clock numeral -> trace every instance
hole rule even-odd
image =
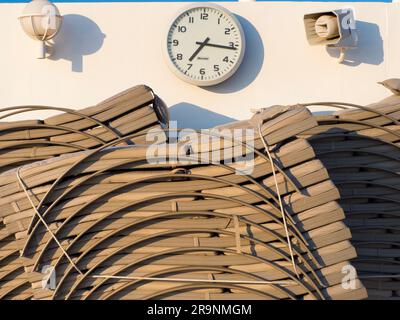
[[[190,70],[193,66],[193,64],[188,64],[188,70]]]
[[[189,23],[194,23],[194,17],[191,17],[190,15],[189,19]]]
[[[208,13],[201,13],[200,18],[202,20],[208,20]]]
[[[224,56],[223,62],[229,62],[229,58],[227,55],[225,58]]]
[[[178,46],[179,45],[179,41],[177,40],[173,40],[173,46]]]
[[[206,73],[206,72],[205,68],[201,68],[199,71],[199,72],[201,75],[205,75]]]
[[[185,33],[187,30],[186,26],[178,26],[178,32]]]
[[[229,28],[225,28],[225,35],[230,35],[231,33],[231,29]]]
[[[218,25],[220,25],[221,19],[222,18],[218,18]]]
[[[214,65],[214,71],[218,72],[220,70],[220,66],[218,65]]]
[[[182,60],[183,59],[183,55],[179,53],[177,55],[177,60]]]
[[[234,42],[229,42],[229,46],[233,48],[235,47],[235,46]]]

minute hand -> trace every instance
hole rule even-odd
[[[233,50],[237,50],[237,48],[229,46],[222,45],[216,44],[207,43],[203,45],[205,45],[206,46],[219,48]],[[196,42],[196,44],[203,44],[202,42]]]

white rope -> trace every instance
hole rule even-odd
[[[226,280],[204,279],[196,279],[174,278],[143,277],[134,276],[130,277],[123,276],[101,275],[93,275],[92,278],[118,279],[133,280],[147,280],[154,281],[177,282],[189,282],[216,283],[239,284],[269,285],[270,284],[276,284],[284,286],[289,286],[294,284],[290,282],[280,281],[257,281],[235,280]],[[46,222],[38,211],[31,198],[19,173],[19,168],[16,173],[17,179],[33,209],[38,217],[52,237],[76,271],[81,275],[84,275],[82,271],[78,268],[61,244]]]
[[[286,281],[259,281],[237,280],[226,280],[204,279],[167,278],[152,277],[126,276],[98,275],[94,275],[90,278],[118,279],[127,280],[144,280],[153,281],[176,282],[215,283],[238,284],[265,285],[278,284],[276,285],[289,286],[294,284]],[[65,250],[46,222],[38,211],[29,194],[21,177],[18,169],[16,173],[18,181],[35,213],[44,226],[73,267],[80,275],[84,275],[82,271],[78,268],[72,259]],[[299,277],[297,270],[292,248],[284,210],[276,176],[274,164],[266,142],[261,134],[261,127],[259,126],[260,135],[272,166],[272,170],[280,206],[280,210],[282,215],[287,239],[292,262],[296,275]],[[238,222],[236,217],[236,223]]]
[[[239,284],[244,284],[265,285],[276,284],[288,286],[293,285],[293,283],[286,281],[259,281],[237,280],[226,280],[204,279],[197,279],[175,278],[168,278],[150,277],[128,276],[123,276],[101,275],[94,275],[93,278],[117,279],[128,280],[148,280],[153,281],[176,282],[194,282],[199,283],[197,282],[208,283],[216,283]]]
[[[57,238],[54,234],[49,227],[46,222],[38,211],[29,194],[22,179],[21,178],[19,173],[20,169],[18,169],[16,173],[17,179],[33,209],[40,220],[52,237],[62,251],[63,253],[72,265],[77,272],[81,275],[83,275],[82,271],[76,266],[72,259],[65,250]]]
[[[258,132],[262,142],[265,150],[268,156],[271,166],[274,180],[276,191],[278,197],[280,209],[283,221],[290,254],[293,267],[294,271],[298,278],[300,278],[299,274],[298,273],[296,264],[292,248],[292,245],[287,224],[285,211],[284,210],[281,196],[277,179],[275,169],[275,165],[272,158],[271,154],[269,150],[269,147],[263,135],[262,136],[261,124],[259,124],[258,127]]]

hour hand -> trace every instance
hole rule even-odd
[[[228,46],[217,44],[207,43],[205,44],[202,42],[197,42],[195,43],[199,45],[204,44],[204,47],[205,46],[214,47],[223,49],[236,50],[238,49],[236,47]]]
[[[189,59],[189,60],[191,63],[194,59],[207,44],[210,40],[210,38],[208,37],[202,42],[196,42],[196,44],[200,45],[197,49]]]

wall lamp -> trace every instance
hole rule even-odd
[[[25,33],[30,37],[38,41],[38,54],[37,58],[42,59],[46,58],[46,42],[56,36],[61,27],[62,22],[62,18],[57,7],[47,0],[33,0],[25,6],[21,16],[18,18]]]
[[[332,48],[338,48],[340,51],[339,63],[344,62],[346,50],[357,47],[358,42],[358,38],[356,30],[356,23],[354,17],[353,9],[341,9],[325,12],[306,14],[304,17],[304,21],[307,38],[310,45],[325,45]]]

